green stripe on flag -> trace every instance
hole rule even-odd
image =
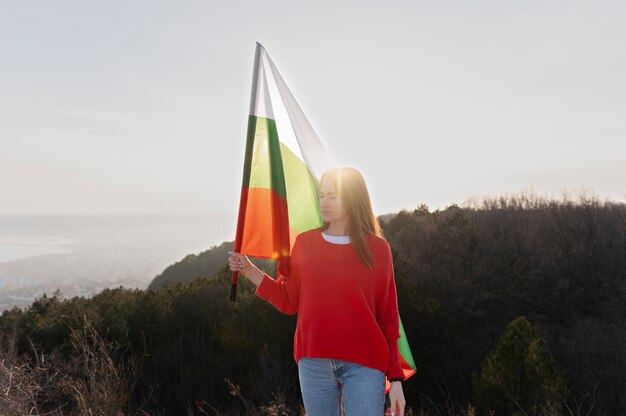
[[[306,231],[321,226],[323,223],[319,205],[319,181],[309,171],[305,163],[288,148],[281,143],[281,152],[283,156],[283,165],[285,170],[289,219],[290,226],[298,232]]]
[[[248,182],[250,188],[261,188],[272,189],[280,197],[286,198],[286,192],[284,183],[282,156],[281,158],[280,146],[275,121],[271,119],[249,115],[249,122],[254,128],[248,130],[248,142],[253,139],[254,143],[251,158],[251,167]]]
[[[411,368],[416,369],[416,367],[406,336],[401,319],[400,322],[400,333],[401,335],[398,342],[399,351],[403,358],[411,367]]]
[[[317,179],[311,175],[304,161],[297,156],[286,146],[280,143],[274,119],[249,115],[248,142],[247,149],[252,149],[250,155],[246,154],[246,163],[250,163],[249,174],[243,179],[248,188],[264,188],[274,190],[278,195],[287,198],[290,226],[297,231],[301,232],[321,226],[323,221],[320,213],[318,197],[319,183]]]

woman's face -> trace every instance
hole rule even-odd
[[[336,191],[335,186],[331,180],[326,180],[321,182],[320,186],[319,199],[320,208],[323,220],[326,222],[330,223],[347,219],[348,213],[341,197]]]

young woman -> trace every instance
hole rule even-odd
[[[299,313],[294,338],[294,357],[297,363],[302,394],[307,416],[339,416],[342,400],[346,416],[384,415],[385,377],[391,380],[389,395],[392,415],[404,415],[405,402],[401,381],[403,377],[397,340],[400,336],[398,307],[391,251],[373,212],[368,191],[362,175],[354,168],[336,168],[323,173],[320,183],[319,203],[324,223],[321,227],[298,234],[292,249],[290,276],[279,275],[276,281],[254,266],[245,255],[231,253],[229,259],[230,269],[241,273],[257,286],[256,294],[271,303],[280,311],[287,314]]]

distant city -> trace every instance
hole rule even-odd
[[[122,286],[145,289],[154,277],[162,272],[167,266],[181,260],[188,254],[197,254],[223,242],[233,240],[235,232],[235,219],[225,216],[12,216],[0,216],[0,311],[18,307],[25,307],[44,294],[51,295],[57,290],[63,298],[94,295],[103,289]]]

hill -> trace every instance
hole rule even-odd
[[[205,276],[212,277],[223,267],[228,257],[228,251],[232,251],[234,246],[234,242],[223,242],[221,245],[214,246],[199,254],[192,254],[188,255],[181,260],[167,267],[161,274],[157,275],[149,285],[148,290],[154,290],[159,289],[167,282],[172,282],[189,283],[197,278]]]
[[[161,274],[157,275],[149,285],[147,290],[156,290],[168,283],[180,283],[187,284],[201,277],[213,278],[224,266],[228,258],[228,252],[233,250],[234,242],[224,242],[218,246],[214,246],[203,252],[197,255],[193,254],[188,255],[181,260],[167,267]],[[255,258],[250,260],[261,269],[273,274],[275,269],[275,264],[272,260],[258,259]]]

